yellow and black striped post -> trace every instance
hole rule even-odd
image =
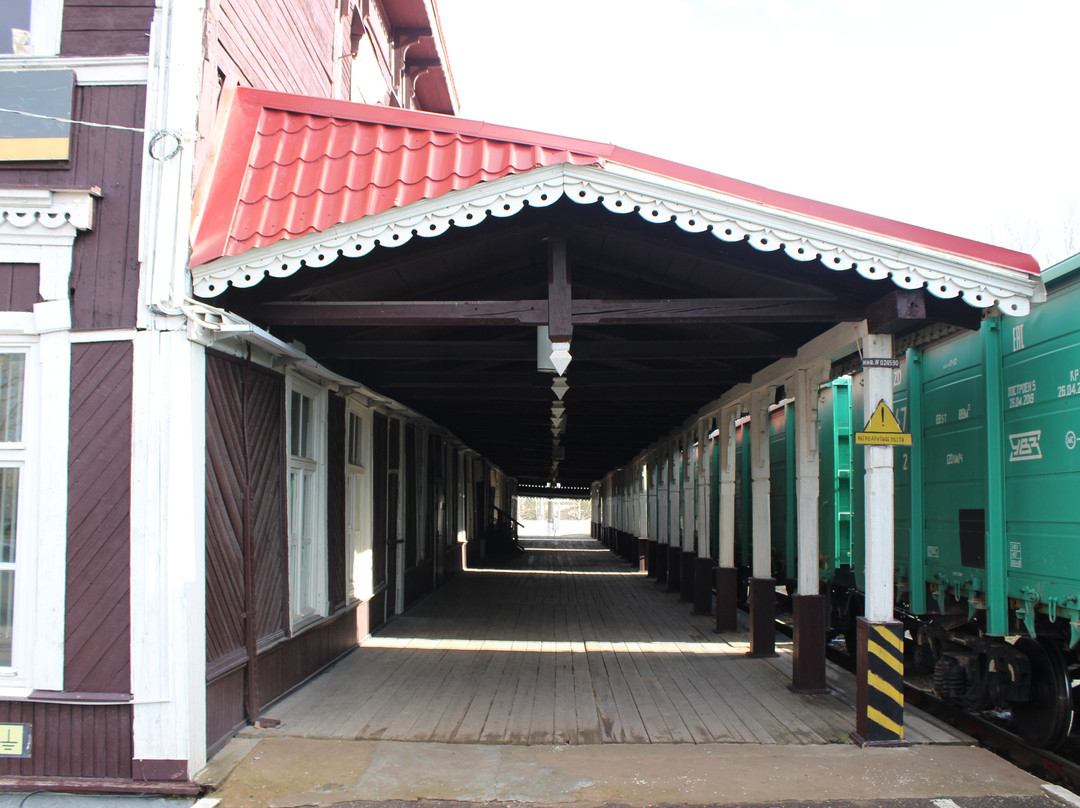
[[[862,746],[905,746],[903,720],[903,624],[895,621],[872,622],[859,617],[857,625],[857,657],[856,730],[851,737]]]

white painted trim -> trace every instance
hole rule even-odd
[[[719,465],[720,469],[719,494],[719,566],[730,568],[735,567],[735,491],[736,469],[736,428],[735,423],[738,413],[734,405],[729,405],[721,412],[719,421],[720,427],[718,441],[720,449]]]
[[[794,392],[796,456],[795,461],[797,509],[797,593],[801,595],[817,595],[819,591],[818,575],[819,537],[819,460],[818,419],[819,385],[826,381],[830,367],[828,362],[819,362],[813,370],[799,369],[794,379]]]
[[[70,347],[63,333],[39,338],[16,335],[0,339],[0,351],[25,353],[22,442],[3,446],[3,465],[19,467],[18,519],[12,667],[0,670],[0,692],[12,694],[34,689],[62,690],[63,684],[67,521],[67,480]]]
[[[183,332],[141,331],[134,340],[131,489],[131,678],[134,701],[134,756],[139,759],[175,759],[188,761],[189,775],[205,765],[205,451],[205,350],[187,339]]]
[[[38,348],[40,379],[39,411],[27,425],[35,443],[36,486],[38,506],[35,510],[38,566],[35,605],[35,637],[31,676],[35,688],[46,690],[63,690],[64,632],[65,616],[69,433],[71,347],[66,331],[41,335]]]
[[[39,293],[44,301],[68,300],[73,244],[78,231],[93,229],[94,199],[100,196],[100,189],[64,190],[17,188],[0,188],[0,260],[16,263],[30,263],[39,265]]]
[[[140,332],[130,329],[102,329],[89,331],[75,331],[71,333],[71,340],[72,344],[134,341]]]
[[[1031,298],[1039,292],[1039,279],[1027,274],[909,242],[756,203],[719,192],[609,163],[605,168],[561,164],[503,177],[294,239],[284,240],[237,256],[217,259],[193,270],[195,293],[206,298],[219,294],[229,286],[250,287],[267,277],[288,277],[303,267],[317,268],[332,264],[340,257],[357,258],[379,246],[398,247],[415,237],[437,237],[452,227],[471,227],[491,216],[507,218],[527,207],[545,207],[564,197],[580,204],[599,203],[614,214],[638,213],[645,221],[674,224],[687,232],[708,232],[725,242],[745,241],[756,249],[769,252],[781,249],[798,262],[818,261],[831,270],[852,270],[869,279],[889,279],[904,289],[926,288],[933,295],[945,298],[960,296],[970,305],[983,308],[997,305],[1008,314],[1027,314]]]
[[[151,139],[161,132],[197,133],[199,102],[203,67],[205,11],[205,0],[158,0],[151,27],[143,149],[139,238],[140,275],[138,325],[146,328],[152,321],[158,328],[183,328],[180,312],[188,289],[187,262],[189,254],[189,229],[194,181],[195,144],[192,135],[177,135],[179,148],[170,159],[154,159],[150,154]]]
[[[863,446],[865,453],[864,501],[865,561],[865,616],[871,623],[893,620],[894,590],[894,494],[893,446]],[[881,400],[891,409],[893,404],[893,371],[888,368],[864,368],[864,413],[862,423],[867,423]],[[893,358],[892,335],[869,334],[863,340],[862,351],[864,358]]]
[[[63,13],[63,0],[32,0],[30,21],[31,35],[30,45],[32,53],[39,56],[52,56],[59,53],[62,28],[61,24]]]
[[[327,458],[327,404],[328,394],[327,389],[290,369],[286,374],[286,444],[284,448],[287,469],[290,474],[296,462],[291,454],[291,435],[288,430],[291,423],[292,393],[297,392],[312,399],[312,457],[303,464],[310,462],[314,467],[312,495],[314,500],[312,510],[307,516],[313,523],[311,560],[314,571],[314,587],[311,594],[313,612],[309,614],[295,611],[297,592],[293,588],[292,549],[295,540],[292,534],[292,513],[288,514],[287,523],[289,531],[288,544],[290,550],[289,573],[289,609],[291,630],[297,631],[328,614],[327,557],[326,500],[328,463]]]
[[[346,550],[347,566],[346,570],[347,596],[349,601],[366,600],[374,594],[373,544],[373,524],[372,454],[373,426],[372,410],[362,404],[358,397],[352,396],[346,401],[346,441],[345,464],[346,486]],[[348,428],[350,413],[361,418],[361,463],[359,467],[349,463],[348,451],[351,435]],[[350,479],[355,479],[360,498],[359,507],[360,525],[351,524],[352,500],[354,489],[350,484]]]
[[[148,56],[78,57],[57,57],[49,54],[39,56],[0,56],[0,72],[10,70],[57,70],[66,69],[74,71],[76,84],[80,86],[138,85],[147,83],[148,65]],[[62,0],[53,0],[58,3]]]
[[[772,402],[771,388],[765,387],[754,391],[751,396],[751,415],[750,426],[752,521],[752,576],[761,580],[772,577],[771,562],[770,451],[768,431],[769,419],[769,406]]]

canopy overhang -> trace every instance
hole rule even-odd
[[[1030,256],[770,190],[614,147],[442,116],[239,89],[222,115],[216,144],[198,191],[191,272],[194,293],[308,346],[320,362],[432,417],[523,482],[587,485],[712,402],[728,399],[781,360],[811,361],[804,349],[839,324],[873,322],[891,333],[910,332],[937,321],[973,326],[982,310],[1022,316],[1042,293],[1037,264]],[[536,325],[573,341],[565,413],[553,414],[550,378],[535,369]]]

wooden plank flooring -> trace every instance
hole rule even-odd
[[[270,711],[290,737],[526,744],[667,743],[738,742],[772,744],[848,743],[855,716],[850,704],[832,694],[806,696],[790,693],[791,645],[778,635],[775,659],[749,659],[746,633],[714,634],[710,617],[693,616],[688,606],[587,537],[523,539],[525,554],[485,569],[467,571],[379,631],[353,653]],[[962,742],[964,737],[913,710],[907,710],[906,735],[913,742]]]

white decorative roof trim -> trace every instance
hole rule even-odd
[[[650,223],[673,223],[686,232],[709,232],[725,242],[745,241],[760,251],[781,250],[798,261],[819,261],[831,270],[852,270],[869,279],[890,279],[904,289],[924,288],[939,298],[962,297],[968,304],[982,309],[997,305],[1005,314],[1028,314],[1031,298],[1038,293],[1039,281],[1035,276],[909,242],[764,205],[609,163],[605,168],[562,164],[510,175],[332,228],[217,260],[193,269],[193,290],[200,297],[214,297],[230,286],[251,287],[266,277],[286,277],[305,267],[327,266],[341,257],[362,257],[377,246],[398,247],[416,236],[436,237],[452,226],[471,227],[490,217],[512,217],[526,206],[545,207],[564,197],[580,204],[601,204],[612,213],[636,213]]]
[[[89,230],[93,227],[94,198],[100,195],[100,189],[74,190],[58,190],[23,188],[0,188],[0,261],[14,263],[30,263],[39,265],[39,293],[44,301],[60,300],[67,301],[74,239],[80,230]]]
[[[49,231],[70,230],[73,238],[74,231],[92,229],[93,198],[100,195],[100,189],[78,190],[55,190],[24,188],[11,189],[0,189],[0,232],[15,230],[27,231],[36,230],[45,233]]]

